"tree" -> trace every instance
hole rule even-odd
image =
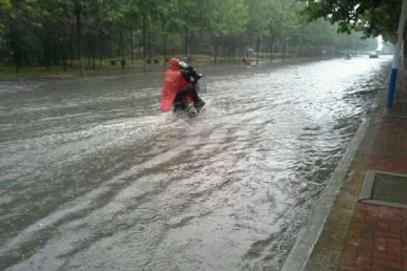
[[[248,11],[246,6],[244,0],[225,0],[223,1],[219,1],[213,2],[213,7],[212,18],[213,19],[209,20],[210,24],[208,29],[211,34],[213,42],[214,54],[214,62],[217,62],[219,44],[224,40],[229,39],[236,39],[241,35],[245,33],[248,21]]]
[[[38,9],[37,0],[22,0],[18,1],[4,0],[0,0],[0,24],[2,32],[12,56],[15,66],[17,72],[19,72],[23,64],[24,60],[28,60],[28,51],[37,46],[35,44],[39,38],[35,34],[36,30],[42,26],[38,22],[38,16],[41,16],[41,11]]]
[[[176,0],[161,0],[159,7],[158,14],[158,18],[161,26],[159,30],[162,37],[162,42],[163,64],[165,65],[167,61],[168,45],[168,39],[170,35],[175,35],[179,30],[183,24],[182,19],[178,17],[178,4]]]
[[[271,17],[271,14],[269,14],[269,0],[246,0],[246,4],[248,8],[248,25],[247,30],[252,44],[255,44],[256,50],[256,63],[260,62],[259,61],[260,43],[262,38],[266,35],[268,23]]]
[[[207,22],[206,18],[207,18],[202,10],[205,10],[205,12],[210,12],[210,10],[204,6],[211,4],[211,0],[203,1],[192,1],[178,0],[178,15],[181,21],[180,30],[183,34],[184,40],[184,55],[188,57],[189,51],[189,41],[188,39],[190,34],[194,32],[199,31],[203,25]]]
[[[316,0],[306,0],[308,4],[305,10],[305,12],[309,17],[312,20],[319,18],[326,18],[332,23],[337,23],[339,27],[339,31],[350,33],[351,30],[363,31],[365,35],[375,37],[381,34],[386,40],[395,41],[399,16],[401,8],[401,0],[355,0],[351,1],[347,0],[326,0],[322,1]]]
[[[11,4],[10,0],[0,0],[0,15],[5,16],[5,11],[10,10],[11,6]],[[4,23],[0,21],[0,37],[4,32],[5,28],[4,27]],[[4,12],[1,12],[2,11]]]
[[[0,60],[4,63],[14,63],[18,72],[23,65],[41,66],[50,69],[55,65],[61,65],[65,71],[70,64],[73,68],[76,59],[83,75],[87,67],[96,68],[95,60],[98,55],[102,67],[104,58],[111,58],[110,64],[115,66],[117,57],[124,68],[129,52],[133,64],[135,44],[139,42],[138,50],[143,59],[145,69],[147,59],[152,64],[160,52],[165,60],[170,52],[175,55],[206,54],[213,52],[215,63],[222,56],[234,60],[237,53],[246,53],[247,47],[256,48],[256,62],[260,61],[260,52],[264,56],[265,48],[269,48],[270,58],[273,54],[273,47],[285,56],[287,52],[304,54],[308,52],[317,53],[321,48],[352,47],[354,43],[336,35],[337,26],[328,24],[322,20],[306,24],[298,12],[306,7],[309,18],[326,17],[334,23],[343,18],[329,11],[338,12],[346,7],[359,13],[353,29],[363,26],[362,22],[370,22],[368,31],[380,33],[391,28],[392,19],[389,14],[395,12],[396,0],[328,0],[322,1],[298,0],[149,0],[0,0]],[[380,3],[373,9],[369,9],[368,3]],[[346,31],[347,24],[343,24],[341,30]]]

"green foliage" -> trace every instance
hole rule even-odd
[[[247,7],[244,2],[244,0],[226,0],[222,1],[216,1],[213,10],[212,18],[209,22],[211,26],[211,31],[214,36],[219,37],[236,36],[240,34],[245,32],[247,26],[248,20],[248,12]]]
[[[346,37],[336,35],[337,27],[320,20],[306,24],[300,10],[307,8],[307,15],[313,18],[327,17],[333,22],[338,22],[341,31],[347,31],[348,24],[341,23],[347,13],[341,9],[332,16],[327,15],[329,10],[336,7],[330,4],[340,2],[353,3],[358,1],[333,0],[321,1],[310,1],[307,7],[305,1],[289,0],[145,0],[0,0],[0,57],[3,62],[13,63],[17,66],[28,65],[39,65],[43,66],[62,65],[65,69],[68,62],[74,65],[74,60],[86,56],[89,65],[95,66],[95,59],[115,58],[129,56],[144,60],[146,50],[151,54],[182,54],[184,47],[190,47],[195,52],[205,54],[219,52],[225,55],[244,55],[250,47],[265,51],[269,44],[277,44],[280,51],[287,45],[300,50],[312,47],[316,51],[320,52],[327,47],[336,48],[362,46],[358,42],[351,43],[348,39],[359,40],[356,36]],[[361,4],[356,10],[358,19],[352,28],[361,28],[361,22],[370,22],[368,33],[375,34],[393,27],[392,15],[397,12],[390,7],[397,5],[396,0],[367,0],[358,2],[368,3],[381,2],[374,10],[369,9],[369,5]],[[382,18],[377,22],[378,13]]]
[[[278,22],[276,19],[273,23],[278,24],[273,28],[275,33],[276,31],[278,36],[280,35],[283,39],[289,39],[298,32],[301,33],[299,29],[302,24],[300,16],[298,15],[303,5],[297,1],[287,0],[289,1],[278,1],[279,3],[275,5],[276,14],[278,14]],[[281,34],[277,33],[281,31]]]
[[[11,8],[11,1],[9,0],[0,0],[0,9],[7,9]]]
[[[270,20],[269,5],[268,5],[270,1],[266,0],[246,0],[246,4],[248,8],[248,16],[249,14],[248,23],[248,31],[250,35],[262,36],[266,33],[269,20]]]
[[[338,24],[340,32],[350,33],[351,30],[363,31],[366,36],[371,36],[375,37],[382,34],[385,39],[394,41],[395,39],[401,7],[401,0],[355,0],[351,1],[347,0],[326,0],[322,1],[316,0],[305,0],[308,4],[304,13],[308,15],[310,20],[321,18],[325,18],[331,22]]]

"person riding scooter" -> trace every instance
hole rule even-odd
[[[165,72],[164,77],[163,88],[161,96],[161,112],[167,112],[174,104],[174,111],[181,110],[187,110],[189,102],[193,103],[194,108],[198,111],[202,108],[205,103],[197,94],[197,82],[202,76],[195,71],[193,67],[183,62],[176,58],[172,58],[168,63],[168,70]]]
[[[189,82],[195,85],[197,84],[198,80],[202,78],[204,76],[201,74],[197,73],[195,69],[185,61],[179,61],[179,64],[181,68],[181,72],[185,79]]]

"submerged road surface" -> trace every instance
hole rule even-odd
[[[161,78],[157,74],[65,80],[0,83],[0,270],[143,270],[147,271],[236,270],[279,270],[325,185],[361,122],[384,85],[389,59],[371,59],[360,57],[348,61],[342,59],[285,65],[276,68],[240,69],[221,68],[208,74],[202,96],[207,102],[206,110],[194,119],[158,113],[158,99]]]

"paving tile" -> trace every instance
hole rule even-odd
[[[407,209],[394,208],[357,202],[360,189],[366,170],[372,170],[396,173],[407,174],[407,118],[401,118],[390,115],[382,118],[373,125],[376,125],[374,134],[368,139],[370,143],[366,143],[365,150],[357,156],[351,176],[342,189],[338,200],[341,204],[334,204],[333,214],[324,230],[331,237],[337,232],[341,232],[331,249],[335,251],[334,254],[321,248],[328,247],[321,244],[318,253],[323,255],[317,257],[322,258],[324,254],[336,255],[337,265],[331,265],[329,270],[340,271],[407,271]],[[407,114],[407,93],[407,76],[402,83],[405,88],[401,96],[406,99],[396,101],[395,112],[401,113],[397,108],[402,108]],[[343,220],[349,221],[341,224],[335,223]],[[334,241],[325,237],[325,242]],[[306,271],[312,271],[317,270],[310,268]],[[339,218],[338,215],[347,215]],[[336,266],[335,270],[331,266]],[[346,234],[342,233],[346,230]]]
[[[363,270],[391,271],[396,270],[403,270],[407,271],[407,210],[403,209],[367,204],[357,203],[348,231],[345,248],[337,271],[342,270],[364,268]],[[380,126],[369,161],[369,168],[375,170],[388,171],[398,173],[407,173],[407,143],[407,118],[403,121],[397,119],[385,118]]]

